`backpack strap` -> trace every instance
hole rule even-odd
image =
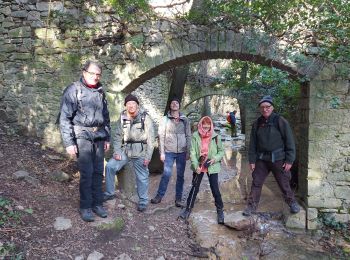
[[[74,82],[73,85],[76,89],[76,95],[79,107],[82,107],[81,96],[82,98],[82,90],[81,86],[78,82]],[[63,104],[64,100],[62,98],[60,105],[59,113],[58,114],[55,123],[56,125],[60,125],[59,124],[60,119],[61,111]],[[64,96],[67,91],[69,87],[69,86],[64,89],[62,96]]]
[[[282,130],[284,130],[283,117],[278,114],[276,114],[276,117],[274,119],[273,124],[276,129],[280,132],[281,136],[284,141],[286,140],[285,132]]]

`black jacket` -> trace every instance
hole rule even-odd
[[[76,144],[75,138],[81,138],[88,139],[93,141],[98,139],[109,141],[110,137],[110,121],[107,102],[102,88],[100,84],[97,89],[88,88],[84,83],[82,77],[80,80],[72,84],[65,89],[62,97],[59,121],[60,125],[60,129],[63,141],[65,147]],[[81,129],[79,126],[86,127],[97,127],[98,130]]]
[[[261,159],[261,156],[266,155],[267,159],[275,150],[274,157],[274,161],[282,160],[286,162],[291,164],[294,162],[296,154],[295,144],[293,135],[292,130],[287,120],[273,112],[267,120],[261,115],[253,124],[251,132],[249,148],[249,161],[251,164],[256,162],[257,159]]]

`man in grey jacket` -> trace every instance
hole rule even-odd
[[[121,114],[116,126],[116,131],[113,137],[113,144],[114,150],[113,157],[108,162],[106,166],[106,190],[104,196],[104,201],[110,200],[115,198],[115,176],[129,160],[133,163],[136,176],[137,193],[139,197],[138,211],[142,212],[146,210],[148,203],[148,197],[149,175],[148,165],[152,157],[154,145],[154,131],[153,122],[149,115],[145,112],[140,111],[139,102],[136,96],[129,94],[125,99],[124,104],[126,108]]]
[[[103,199],[102,184],[103,178],[104,152],[109,149],[110,129],[110,121],[105,94],[99,81],[101,77],[102,70],[100,65],[95,62],[89,61],[84,65],[81,79],[66,88],[62,97],[59,121],[61,133],[64,145],[68,154],[72,157],[76,157],[80,174],[80,182],[79,186],[80,198],[80,212],[82,220],[90,222],[95,220],[92,212],[103,218],[107,217],[107,211],[102,207]]]
[[[176,98],[173,98],[170,104],[170,109],[167,115],[163,117],[159,127],[160,160],[164,162],[164,168],[162,176],[156,196],[151,201],[151,203],[156,204],[160,203],[166,192],[167,188],[172,172],[174,161],[176,161],[177,176],[176,183],[176,187],[175,204],[177,207],[181,207],[181,203],[184,183],[184,174],[187,158],[189,160],[191,140],[191,132],[190,123],[187,117],[180,113],[180,100]]]

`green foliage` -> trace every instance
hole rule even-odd
[[[99,226],[99,229],[102,230],[111,230],[119,233],[120,232],[124,229],[125,225],[125,221],[121,217],[117,217],[113,222],[109,223],[104,223]]]
[[[69,70],[74,70],[75,68],[79,68],[81,60],[81,56],[78,54],[70,53],[63,55],[64,62],[63,66]]]
[[[340,101],[339,97],[334,96],[330,101],[330,107],[333,109],[337,109],[339,108],[341,104],[341,99]]]
[[[149,12],[150,10],[147,0],[104,0],[104,3],[110,5],[115,9],[117,13],[121,18],[123,20],[132,20],[136,17],[135,16],[134,14],[138,11]]]
[[[320,222],[325,226],[338,231],[340,230],[344,230],[344,232],[347,228],[347,224],[339,222],[335,220],[335,217],[330,214],[320,214],[319,219]]]
[[[51,23],[55,23],[58,27],[59,28],[64,32],[69,29],[78,28],[79,26],[79,19],[72,15],[72,14],[61,12],[54,10],[50,12],[49,20],[50,18]]]
[[[20,212],[13,210],[11,205],[11,201],[3,197],[0,197],[0,227],[9,227],[16,226],[20,221],[21,216]]]
[[[18,252],[18,250],[14,244],[10,243],[3,243],[5,244],[0,243],[0,258],[3,259],[19,260],[24,259],[24,257],[22,252]]]
[[[332,61],[350,61],[350,15],[350,5],[348,0],[291,0],[287,1],[283,0],[256,0],[252,1],[240,0],[205,0],[201,9],[206,11],[204,17],[201,11],[191,11],[187,18],[194,23],[217,26],[231,29],[235,31],[252,31],[263,32],[284,39],[291,45],[299,49],[299,52],[307,52],[309,47],[316,48],[319,55]]]
[[[133,36],[129,38],[128,37],[128,41],[137,49],[140,49],[142,46],[144,41],[144,37],[143,34],[138,34]]]
[[[283,115],[288,117],[288,114],[292,114],[296,112],[297,108],[298,100],[300,96],[300,82],[294,81],[290,79],[288,73],[275,68],[271,68],[246,62],[238,61],[232,61],[230,69],[224,71],[221,80],[226,86],[239,91],[243,98],[254,98],[257,100],[264,95],[271,95],[274,99],[275,109]],[[254,106],[257,104],[251,104]]]

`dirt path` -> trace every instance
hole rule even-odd
[[[79,194],[78,189],[79,177],[74,163],[66,160],[56,160],[61,156],[50,150],[43,150],[37,141],[23,138],[9,138],[0,134],[0,180],[0,201],[12,201],[1,213],[2,217],[14,212],[19,216],[18,220],[11,218],[1,225],[0,240],[0,255],[22,256],[26,259],[85,259],[95,251],[104,255],[104,259],[114,259],[128,256],[132,259],[192,259],[201,252],[193,241],[189,229],[183,221],[177,220],[179,209],[174,206],[174,184],[170,182],[169,191],[161,204],[157,205],[150,205],[146,213],[139,213],[136,209],[135,204],[118,195],[117,199],[106,204],[109,214],[109,220],[115,220],[113,228],[109,225],[105,225],[108,229],[101,229],[102,218],[93,223],[86,223],[81,220],[77,211]],[[71,175],[71,180],[67,182],[59,182],[52,180],[51,173],[59,169]],[[20,170],[27,171],[35,180],[32,185],[25,180],[16,180],[12,174]],[[54,224],[58,216],[71,221],[71,227],[66,230],[55,230]],[[150,198],[154,195],[159,181],[159,176],[151,175]],[[175,178],[171,178],[173,183]]]

